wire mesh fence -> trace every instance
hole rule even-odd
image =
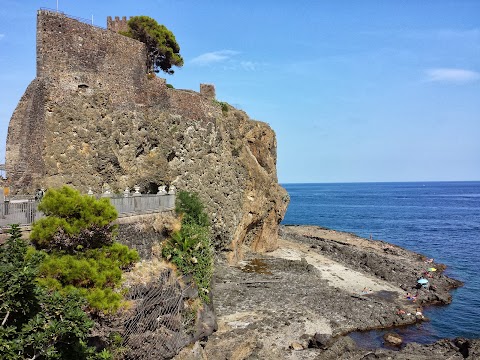
[[[187,285],[176,277],[171,269],[165,269],[156,280],[147,284],[138,284],[130,287],[126,298],[132,301],[132,306],[129,317],[124,322],[122,349],[124,348],[123,359],[130,360],[157,359],[167,359],[172,357],[191,341],[196,317],[196,309],[192,305],[192,296],[195,292],[191,285]]]

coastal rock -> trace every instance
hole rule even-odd
[[[310,339],[309,346],[310,348],[314,348],[327,349],[329,345],[333,343],[333,340],[331,334],[316,333],[311,340]]]
[[[455,338],[453,342],[456,347],[457,347],[459,352],[461,353],[464,358],[468,358],[470,354],[470,348],[472,347],[472,343],[470,340],[462,338]]]
[[[329,348],[320,352],[312,359],[319,360],[343,360],[370,359],[374,359],[377,357],[369,357],[369,352],[363,351],[359,355],[357,346],[354,341],[350,337],[346,336],[345,337],[341,337]],[[360,357],[362,355],[363,359]]]
[[[400,360],[463,359],[460,349],[468,349],[471,359],[478,346],[476,341],[472,341],[469,347],[460,341],[455,345],[451,340],[428,345],[409,343],[402,349],[391,350],[383,348],[366,349],[356,344],[354,332],[362,332],[397,326],[413,325],[418,321],[415,315],[420,306],[415,302],[405,299],[405,291],[399,286],[403,284],[410,290],[415,287],[418,273],[426,264],[418,254],[382,242],[363,239],[351,234],[310,226],[281,226],[279,248],[266,254],[246,253],[243,261],[233,268],[221,260],[217,265],[214,281],[215,296],[214,303],[218,321],[218,331],[210,336],[204,347],[205,355],[209,358],[264,359],[306,359],[325,360],[396,359]],[[423,289],[424,294],[447,292],[451,285],[458,283],[441,274],[435,274],[432,280],[437,290]],[[387,281],[374,274],[378,268],[384,269],[387,275],[395,269],[396,276],[387,276]],[[290,346],[295,343],[302,345],[303,350],[294,352]],[[423,301],[426,307],[429,300],[426,296]],[[365,259],[369,259],[369,267],[365,267]],[[391,246],[392,251],[383,251]]]
[[[400,346],[403,342],[403,340],[401,336],[395,333],[386,333],[383,337],[385,341],[386,342],[392,345],[396,346]]]
[[[311,226],[300,226],[297,232],[295,226],[283,228],[283,234],[297,240],[318,246],[325,255],[333,257],[344,264],[358,268],[367,273],[396,285],[407,293],[417,294],[415,304],[419,305],[426,304],[449,304],[451,300],[450,289],[462,286],[462,282],[445,276],[442,271],[438,270],[431,275],[429,289],[417,289],[417,280],[425,271],[427,267],[423,256],[399,247],[380,241],[370,241],[359,237],[353,234],[347,234],[342,242],[323,238],[317,234],[323,232],[327,234],[329,230]],[[441,264],[434,264],[437,269],[445,269]],[[351,246],[358,243],[366,246]],[[380,251],[370,251],[374,248]],[[385,249],[392,250],[385,253]]]
[[[290,344],[289,348],[295,351],[303,350],[304,349],[303,345],[298,342],[295,341]]]
[[[197,192],[211,215],[214,242],[217,249],[226,251],[231,262],[241,260],[244,247],[263,252],[276,248],[278,225],[283,218],[289,199],[287,193],[278,183],[276,169],[276,139],[273,130],[265,123],[251,120],[246,113],[213,98],[212,86],[202,87],[206,91],[175,90],[167,86],[164,80],[158,78],[148,79],[146,72],[144,44],[111,31],[101,29],[54,12],[39,10],[37,22],[37,75],[25,92],[10,121],[6,149],[6,167],[12,193],[33,193],[36,188],[49,188],[68,184],[84,192],[91,188],[96,193],[101,193],[105,183],[116,193],[139,184],[142,192],[156,193],[159,185],[174,185],[177,189]]]

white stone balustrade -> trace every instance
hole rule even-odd
[[[111,203],[116,209],[120,217],[126,217],[136,215],[171,211],[175,209],[175,189],[171,187],[168,194],[164,187],[158,194],[142,194],[135,188],[135,193],[131,194],[128,188],[121,194],[115,195],[111,193],[110,189],[106,189],[99,197],[108,197]],[[39,202],[32,199],[20,201],[0,201],[0,226],[6,226],[12,223],[17,223],[21,225],[29,225],[34,221],[44,216],[37,208]],[[89,188],[88,196],[95,196]]]

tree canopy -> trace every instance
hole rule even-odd
[[[49,189],[43,197],[38,208],[47,216],[35,222],[32,227],[31,240],[36,247],[47,250],[57,249],[66,251],[70,253],[84,250],[88,248],[98,248],[104,245],[111,245],[113,241],[112,232],[116,227],[111,223],[117,218],[117,211],[110,203],[109,199],[105,198],[98,200],[87,195],[82,195],[76,190],[65,186],[59,189]]]
[[[87,338],[93,323],[82,309],[86,301],[78,293],[73,291],[65,295],[57,291],[49,291],[39,285],[36,279],[42,258],[40,253],[28,248],[26,242],[21,239],[21,231],[18,225],[12,225],[10,232],[10,237],[5,245],[0,246],[0,350],[1,358],[5,360],[28,359],[76,359],[89,360],[106,358],[107,352],[96,354],[96,349],[87,345]]]
[[[127,32],[122,32],[122,34],[130,37],[145,43],[147,50],[147,66],[149,72],[158,72],[161,70],[169,74],[173,74],[172,66],[182,67],[184,62],[180,53],[180,47],[176,41],[174,34],[163,25],[157,23],[157,21],[147,16],[134,16],[129,19],[128,24],[129,28]]]

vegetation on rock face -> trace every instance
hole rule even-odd
[[[223,115],[227,115],[229,108],[229,107],[228,103],[216,100],[215,98],[213,101],[213,102],[215,105],[219,105],[221,107],[222,113]]]
[[[163,25],[157,23],[157,21],[147,16],[134,16],[129,19],[128,24],[129,30],[121,34],[130,37],[145,43],[147,50],[147,64],[149,72],[156,72],[163,71],[168,74],[173,74],[172,66],[182,67],[184,62],[180,54],[180,48],[175,38],[174,34]]]
[[[182,217],[182,224],[195,224],[204,227],[208,227],[210,224],[207,213],[205,211],[204,206],[196,193],[192,193],[185,191],[179,191],[177,194],[175,208],[176,213]]]
[[[106,350],[97,355],[95,349],[88,346],[86,340],[93,323],[82,309],[85,301],[78,293],[72,291],[68,295],[64,295],[57,291],[48,291],[39,285],[36,280],[39,265],[42,260],[42,253],[29,249],[27,245],[20,237],[20,230],[17,225],[13,225],[10,231],[10,237],[6,244],[0,247],[0,353],[5,360],[22,359],[92,359],[109,358],[110,353]]]
[[[199,294],[203,300],[208,303],[209,299],[210,284],[213,273],[213,250],[210,239],[210,224],[202,203],[197,194],[181,191],[177,194],[176,205],[176,211],[182,218],[181,230],[173,232],[170,238],[164,245],[162,251],[162,255],[168,260],[175,264],[184,275],[192,275],[199,290]]]
[[[38,207],[46,216],[35,222],[32,228],[31,239],[35,247],[49,251],[54,249],[72,253],[91,248],[99,248],[113,243],[114,227],[112,223],[118,215],[115,209],[106,198],[98,200],[88,195],[82,195],[77,191],[69,187],[65,186],[58,190],[52,189],[48,190]]]

